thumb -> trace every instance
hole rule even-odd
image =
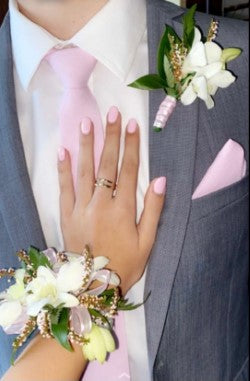
[[[140,220],[138,226],[139,239],[140,247],[140,251],[148,255],[152,248],[155,241],[157,230],[158,225],[160,217],[163,207],[165,199],[166,189],[166,177],[159,177],[161,178],[154,179],[151,183],[146,194],[145,199],[144,209]]]

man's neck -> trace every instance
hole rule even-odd
[[[18,0],[19,11],[32,21],[45,29],[54,36],[62,40],[68,40],[78,32],[95,14],[99,12],[104,5],[109,1],[107,0],[27,0]]]

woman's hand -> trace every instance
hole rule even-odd
[[[150,185],[145,198],[144,210],[138,225],[136,221],[136,193],[139,163],[139,128],[134,120],[130,121],[127,128],[125,142],[125,150],[121,170],[118,178],[118,163],[120,148],[121,126],[121,116],[116,108],[112,108],[112,112],[117,115],[116,120],[111,122],[107,119],[106,138],[97,177],[107,179],[117,184],[115,197],[111,188],[101,187],[95,187],[94,154],[93,156],[94,130],[89,118],[84,120],[81,128],[80,145],[76,191],[74,190],[69,153],[62,148],[59,153],[58,168],[59,173],[60,195],[61,224],[64,240],[65,250],[81,253],[85,245],[88,244],[94,256],[102,255],[108,257],[110,262],[108,267],[117,273],[121,279],[121,286],[124,294],[142,276],[150,253],[156,237],[157,228],[165,197],[166,181],[164,177],[154,180]]]

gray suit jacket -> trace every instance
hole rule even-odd
[[[145,306],[150,360],[155,381],[239,381],[248,380],[247,371],[248,307],[247,286],[248,266],[247,241],[248,237],[247,220],[248,185],[247,178],[231,186],[195,201],[191,200],[192,193],[219,151],[230,137],[244,146],[247,158],[248,92],[248,68],[247,23],[221,18],[218,42],[225,47],[235,46],[243,49],[243,55],[229,66],[238,77],[237,82],[227,89],[216,94],[216,107],[209,112],[203,102],[197,101],[189,107],[179,105],[164,131],[156,135],[150,128],[150,177],[166,175],[168,179],[168,195],[148,269],[145,294],[151,291],[151,296]],[[18,265],[14,252],[31,244],[44,249],[46,244],[41,227],[26,166],[17,117],[13,76],[13,66],[8,15],[0,31],[0,259],[1,267]],[[162,0],[148,0],[148,24],[150,71],[155,72],[157,46],[166,23],[181,31],[183,9]],[[8,368],[12,338],[0,332],[0,369],[2,373]],[[164,93],[156,91],[150,94],[150,126]],[[203,14],[197,14],[197,23],[205,32],[208,28],[211,18]],[[4,280],[0,282],[1,289],[8,287]]]

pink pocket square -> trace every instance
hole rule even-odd
[[[234,141],[229,139],[217,156],[213,163],[209,168],[205,175],[193,194],[192,199],[194,200],[207,195],[211,193],[219,190],[231,185],[241,180],[246,174],[247,166],[246,161],[244,157],[244,151],[241,145]]]

